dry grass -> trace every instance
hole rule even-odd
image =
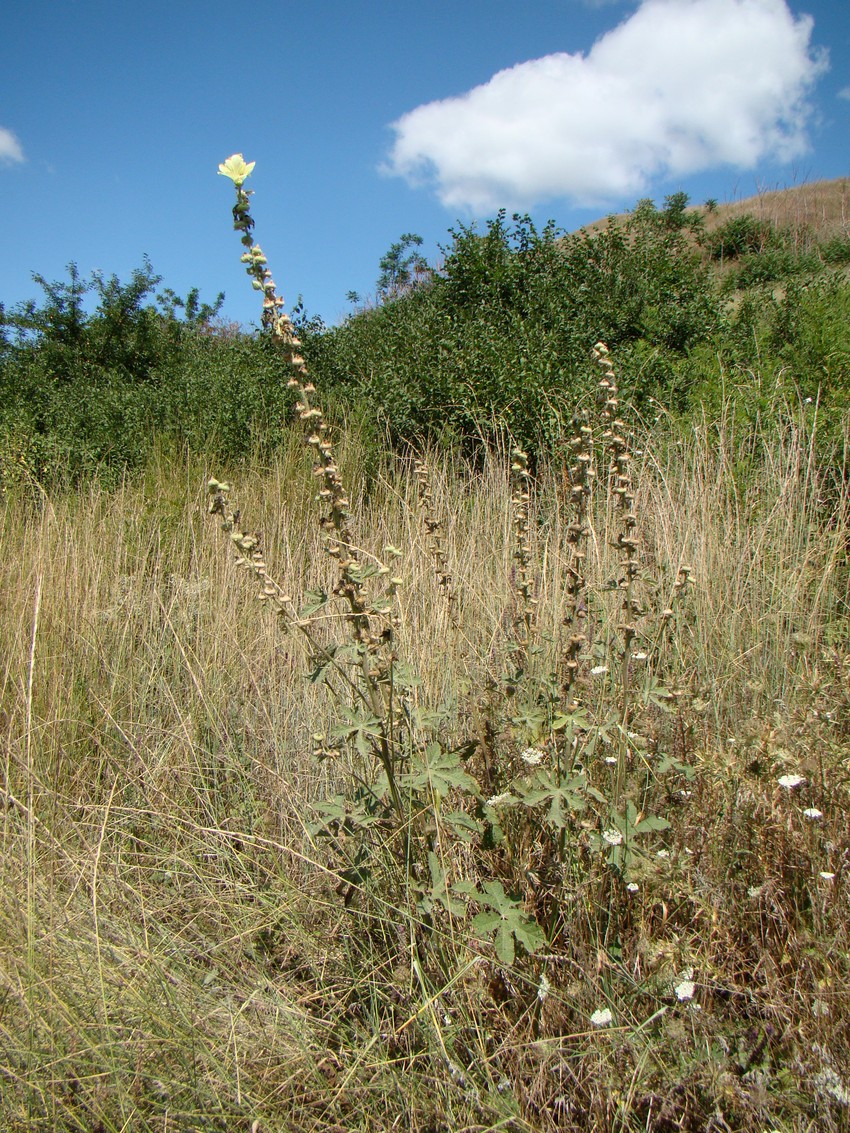
[[[823,241],[834,237],[847,237],[850,232],[850,178],[840,178],[805,183],[781,189],[765,189],[750,197],[720,203],[715,211],[706,215],[706,228],[709,233],[728,221],[742,215],[750,215],[773,224],[776,228],[790,233],[794,239],[794,246],[802,250],[813,237]]]
[[[698,212],[704,219],[705,231],[709,235],[731,220],[746,214],[771,224],[778,230],[790,236],[792,247],[801,253],[833,238],[847,238],[850,233],[850,180],[846,178],[810,182],[786,188],[764,189],[749,197],[718,202],[712,211],[707,211],[702,203],[688,207],[690,212]],[[610,221],[606,217],[584,227],[591,234],[604,230]],[[622,224],[627,220],[627,214],[618,214],[614,219]]]
[[[672,829],[624,920],[620,953],[604,950],[585,882],[564,880],[565,930],[558,951],[503,969],[463,923],[433,934],[426,963],[412,949],[399,893],[349,911],[308,828],[311,806],[345,781],[345,768],[313,760],[311,736],[333,722],[334,702],[303,678],[309,662],[303,644],[263,615],[205,515],[205,468],[164,461],[114,494],[94,488],[49,500],[22,494],[4,501],[0,619],[3,846],[0,904],[0,1111],[7,1130],[652,1129],[847,1129],[850,1112],[847,912],[850,854],[846,817],[850,744],[846,479],[833,480],[815,453],[812,410],[799,406],[754,437],[730,415],[685,437],[648,438],[634,464],[643,568],[662,583],[688,562],[696,582],[689,603],[676,611],[675,662],[690,690],[688,711],[658,721],[658,737],[690,771],[670,777],[660,796]],[[422,704],[448,703],[457,736],[476,730],[482,690],[501,674],[517,597],[511,583],[512,511],[507,471],[497,457],[476,474],[429,457],[457,601],[453,627],[422,529],[413,473],[388,461],[367,480],[365,455],[351,436],[336,451],[346,483],[355,484],[354,524],[375,554],[390,541],[404,550],[398,651],[423,677],[415,695]],[[331,581],[313,516],[311,479],[297,438],[272,466],[234,474],[234,491],[247,523],[263,532],[271,572],[294,589]],[[542,473],[530,508],[539,638],[558,654],[567,541],[562,487],[555,471]],[[603,638],[611,599],[602,585],[616,567],[604,510],[595,514],[589,598],[597,641]],[[589,1016],[607,1005],[614,1025],[596,1029]],[[694,997],[680,1000],[673,989],[688,978]],[[791,772],[806,779],[795,789],[777,783]]]

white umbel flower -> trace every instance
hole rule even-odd
[[[679,983],[674,989],[676,995],[679,1001],[686,1002],[694,998],[696,986],[693,980],[687,979]]]
[[[538,986],[537,995],[538,1001],[543,1002],[547,998],[551,989],[550,983],[545,973],[542,973]]]
[[[799,774],[787,774],[778,778],[777,783],[783,788],[789,790],[795,789],[806,782],[806,777]]]

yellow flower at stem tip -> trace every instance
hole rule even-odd
[[[218,171],[220,175],[223,175],[231,179],[237,187],[240,187],[244,181],[250,175],[254,168],[255,162],[246,163],[242,153],[231,155],[224,163],[219,164]]]

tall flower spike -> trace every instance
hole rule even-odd
[[[619,627],[622,636],[623,648],[620,666],[620,698],[619,742],[613,801],[618,808],[624,786],[628,745],[626,741],[630,721],[632,645],[637,633],[637,622],[643,611],[636,593],[636,583],[639,573],[637,518],[635,511],[635,494],[629,465],[630,457],[626,425],[620,417],[617,379],[607,346],[599,341],[594,348],[593,356],[602,373],[599,383],[599,399],[602,405],[603,439],[609,460],[609,488],[615,500],[615,507],[619,514],[619,530],[613,544],[619,549],[622,575],[618,580],[621,602],[622,621]]]
[[[345,618],[353,638],[362,649],[362,664],[372,708],[377,718],[386,718],[385,698],[390,695],[389,668],[392,663],[391,644],[396,618],[392,613],[392,600],[399,582],[377,559],[378,575],[389,577],[386,593],[375,601],[369,596],[366,579],[374,572],[364,566],[352,533],[350,503],[333,452],[322,410],[314,402],[315,388],[310,379],[295,327],[287,314],[261,247],[252,239],[253,219],[250,214],[250,191],[243,188],[242,183],[254,168],[254,163],[246,163],[241,154],[235,154],[221,165],[218,172],[234,181],[237,201],[233,209],[234,227],[240,233],[244,250],[241,259],[255,289],[263,293],[262,322],[289,363],[291,375],[287,384],[296,394],[296,412],[304,427],[306,444],[313,454],[313,472],[319,483],[318,497],[324,507],[320,525],[325,535],[325,550],[336,562],[339,573],[334,593],[346,603]],[[380,757],[392,780],[392,761],[387,741],[383,739]],[[375,620],[382,624],[384,630],[373,624]]]
[[[424,458],[417,458],[414,463],[419,500],[422,507],[422,517],[427,539],[428,549],[433,561],[438,582],[448,608],[450,619],[454,625],[454,594],[452,586],[452,577],[447,564],[444,524],[439,516],[431,489],[430,470]]]
[[[634,593],[633,584],[639,573],[637,526],[637,517],[635,513],[635,496],[629,464],[631,460],[624,421],[620,419],[617,381],[614,367],[605,344],[597,343],[592,353],[603,374],[599,383],[599,395],[602,406],[601,416],[604,424],[603,438],[609,457],[609,480],[619,513],[621,528],[614,544],[620,551],[623,577],[620,581],[623,598],[624,623],[621,627],[627,652],[636,632],[635,622],[642,609]]]
[[[528,650],[537,600],[533,595],[533,580],[531,576],[532,559],[530,541],[530,524],[529,513],[531,494],[532,478],[528,470],[528,456],[521,448],[515,448],[512,453],[511,472],[512,496],[511,495],[514,534],[514,549],[513,556],[515,563],[513,574],[514,588],[517,595],[519,608],[515,621],[515,627],[523,654]]]
[[[372,711],[379,721],[375,743],[377,756],[386,771],[396,810],[401,814],[404,808],[395,777],[392,741],[391,675],[394,659],[391,643],[398,617],[392,613],[394,595],[400,582],[374,555],[372,564],[364,564],[352,535],[350,505],[334,456],[322,410],[312,402],[315,392],[293,323],[285,311],[263,251],[250,235],[255,224],[250,214],[250,191],[242,187],[255,165],[245,162],[241,154],[234,154],[219,166],[219,173],[234,181],[237,199],[232,211],[235,231],[240,232],[244,252],[241,259],[255,289],[263,294],[262,322],[289,363],[291,374],[287,384],[296,394],[296,411],[303,425],[306,443],[313,455],[313,472],[319,482],[318,497],[324,508],[319,523],[325,535],[325,549],[337,564],[338,575],[334,593],[345,602],[345,619],[356,644],[365,692]],[[256,538],[235,529],[236,518],[230,519],[223,490],[211,484],[212,509],[231,525],[230,536],[241,556],[240,561],[257,577],[263,598],[285,606],[288,598],[268,578]],[[388,578],[385,593],[374,600],[370,597],[365,580],[374,573]]]
[[[569,444],[572,451],[572,461],[569,468],[569,499],[571,520],[567,529],[567,541],[568,561],[565,586],[565,613],[563,621],[568,637],[564,652],[564,693],[569,697],[579,669],[581,653],[587,644],[586,627],[586,545],[589,532],[588,514],[592,481],[595,474],[593,464],[593,437],[587,410],[576,412],[573,421],[574,432]]]

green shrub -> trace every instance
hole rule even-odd
[[[824,262],[830,265],[840,266],[850,263],[850,236],[842,235],[833,237],[823,243],[820,249]]]
[[[759,219],[750,214],[744,214],[730,219],[704,238],[704,246],[713,260],[720,261],[738,258],[746,254],[762,252],[777,242],[777,237],[771,221]]]
[[[815,396],[819,391],[846,406],[850,382],[850,281],[840,273],[834,273],[811,282],[808,286],[789,287],[784,296],[772,309],[770,343],[784,369],[806,395]]]
[[[626,371],[636,375],[627,392],[639,406],[662,388],[691,349],[708,338],[720,324],[720,303],[708,271],[691,250],[686,233],[692,223],[677,194],[662,211],[643,201],[623,225],[612,220],[603,232],[563,235],[550,223],[540,232],[528,217],[515,215],[509,224],[503,211],[482,232],[462,226],[453,231],[439,274],[394,301],[352,315],[339,328],[303,334],[305,354],[324,388],[345,389],[371,408],[396,440],[456,438],[469,450],[507,431],[534,455],[564,440],[563,422],[575,400],[592,382],[586,343],[604,340],[616,348]]]
[[[281,364],[262,337],[219,329],[214,321],[223,296],[212,305],[202,303],[195,288],[183,300],[168,289],[151,302],[150,297],[159,280],[146,260],[127,285],[95,273],[89,281],[82,280],[75,265],[70,264],[68,282],[53,284],[35,276],[46,297],[40,305],[32,300],[2,313],[0,352],[0,431],[6,438],[1,449],[8,455],[0,461],[0,479],[16,475],[21,458],[41,484],[96,475],[106,482],[119,481],[126,471],[142,467],[160,441],[188,446],[195,451],[214,451],[223,460],[237,459],[277,443],[286,424],[290,399],[280,378]],[[93,292],[97,299],[94,311],[88,311],[84,301]]]

